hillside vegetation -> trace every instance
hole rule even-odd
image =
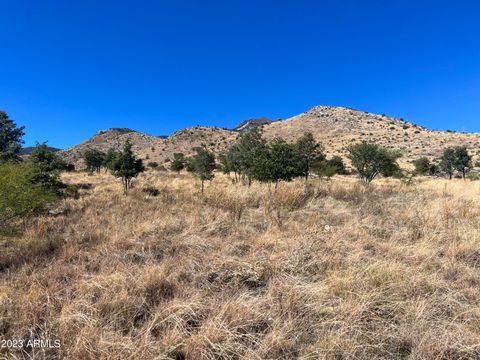
[[[302,179],[280,183],[276,191],[269,191],[268,185],[257,182],[248,187],[220,174],[200,193],[199,180],[189,175],[150,171],[139,175],[129,196],[122,195],[120,182],[108,174],[67,173],[62,176],[63,182],[79,185],[81,197],[62,199],[54,214],[28,218],[21,235],[0,238],[0,332],[3,338],[39,339],[60,339],[62,347],[27,354],[15,349],[0,349],[0,354],[9,358],[58,359],[480,359],[480,254],[477,246],[480,233],[480,182],[419,178],[409,187],[398,180],[384,179],[365,187],[353,178],[336,176],[330,181],[312,179],[306,190]],[[142,191],[149,188],[158,189],[158,193]]]
[[[400,162],[403,167],[411,167],[410,160],[426,156],[431,159],[438,158],[446,147],[465,146],[477,160],[480,143],[480,133],[462,133],[450,131],[438,131],[426,128],[405,120],[385,115],[375,114],[344,107],[328,106],[315,106],[300,114],[284,120],[272,121],[265,119],[250,119],[235,128],[239,131],[216,127],[198,126],[179,130],[165,138],[134,131],[124,131],[127,129],[112,129],[101,131],[86,141],[59,152],[68,162],[75,163],[79,169],[83,166],[82,157],[85,151],[92,148],[105,151],[113,147],[119,149],[128,138],[132,143],[134,152],[146,162],[151,161],[167,165],[173,158],[174,153],[183,152],[187,155],[194,154],[194,148],[202,145],[217,155],[231,146],[245,127],[249,129],[259,125],[268,141],[280,137],[291,143],[296,141],[306,132],[311,132],[317,141],[323,143],[327,155],[340,155],[345,156],[348,145],[362,141],[375,142],[387,148],[400,149],[403,156]]]

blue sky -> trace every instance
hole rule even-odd
[[[401,117],[432,128],[480,131],[480,2],[476,1],[284,1],[280,0],[204,1],[178,0],[174,1],[114,0],[52,1],[0,0],[1,23],[0,34],[0,106],[20,125],[26,125],[26,144],[47,140],[51,146],[68,147],[107,127],[128,127],[158,135],[168,134],[177,129],[198,124],[231,127],[249,117],[287,118],[318,104],[339,105]]]

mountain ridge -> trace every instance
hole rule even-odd
[[[112,128],[99,131],[91,137],[58,153],[68,161],[81,168],[83,154],[89,147],[105,151],[111,147],[119,149],[127,139],[132,142],[134,151],[147,162],[154,161],[160,164],[168,163],[175,152],[182,152],[188,155],[192,153],[194,147],[203,145],[215,153],[225,151],[247,127],[259,127],[267,141],[279,136],[292,143],[309,130],[315,138],[324,145],[327,155],[345,155],[345,149],[350,143],[362,141],[375,141],[384,146],[399,149],[404,155],[404,162],[423,156],[434,158],[440,156],[443,149],[449,146],[466,146],[476,157],[480,144],[480,133],[455,132],[430,129],[406,120],[381,114],[376,114],[347,107],[326,105],[314,106],[299,114],[283,120],[273,120],[266,118],[254,118],[243,121],[234,130],[213,126],[197,126],[179,129],[167,137],[161,137],[126,128]]]

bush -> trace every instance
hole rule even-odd
[[[430,172],[431,163],[430,160],[426,157],[422,157],[418,159],[413,161],[413,164],[415,168],[415,173],[418,174],[424,175]]]
[[[88,172],[92,172],[97,171],[95,172],[99,173],[103,164],[105,163],[106,155],[105,153],[97,149],[88,149],[83,156],[86,166]]]
[[[137,159],[133,153],[132,149],[132,145],[128,139],[125,143],[123,151],[118,153],[118,154],[113,160],[111,164],[111,171],[114,176],[121,178],[122,182],[124,195],[127,195],[130,188],[132,179],[136,177],[140,173],[144,171],[144,167],[141,159]]]
[[[349,154],[348,156],[352,163],[352,165],[356,170],[363,182],[370,183],[379,174],[388,177],[399,173],[400,169],[396,161],[401,155],[397,152],[389,150],[375,143],[363,142],[348,146],[347,150]]]
[[[151,196],[157,197],[160,193],[159,189],[158,189],[153,186],[147,186],[142,189],[142,193],[143,192]]]
[[[5,228],[22,217],[34,214],[43,211],[47,206],[58,198],[58,194],[54,191],[40,184],[31,182],[31,178],[34,170],[31,164],[26,164],[2,163],[0,166],[0,228]]]
[[[66,170],[67,166],[66,162],[56,154],[44,143],[38,143],[28,158],[28,162],[31,166],[31,173],[29,179],[31,182],[42,186],[52,191],[59,193],[65,186],[60,180],[59,175],[61,171]]]

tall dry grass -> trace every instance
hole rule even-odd
[[[3,339],[61,339],[61,349],[0,349],[0,357],[16,359],[406,359],[480,359],[480,184],[472,182],[434,180],[420,181],[409,187],[391,179],[366,188],[349,178],[335,178],[330,182],[313,180],[306,190],[302,181],[281,184],[276,192],[269,192],[266,185],[254,183],[251,188],[232,184],[228,178],[218,175],[201,196],[198,182],[187,175],[174,175],[151,172],[141,176],[129,197],[122,196],[120,184],[108,175],[86,176],[82,174],[64,175],[69,183],[93,183],[84,187],[78,200],[66,199],[54,215],[32,219],[19,238],[1,238],[0,271],[0,334]],[[159,196],[150,196],[141,190],[148,186],[159,188]]]

